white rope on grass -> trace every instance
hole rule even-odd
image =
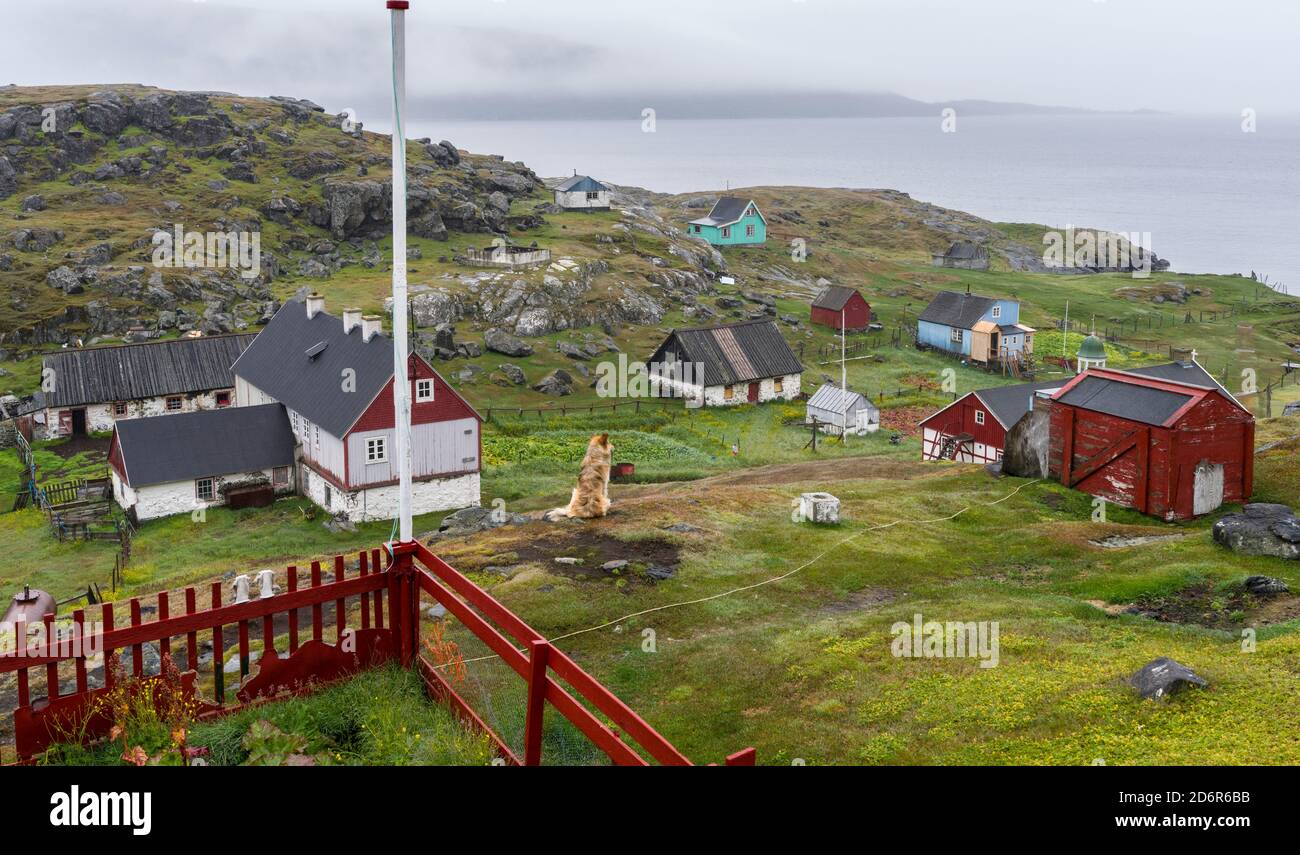
[[[918,525],[932,525],[953,520],[975,507],[992,507],[1007,501],[1029,486],[1039,483],[1043,479],[1035,479],[1021,485],[1005,496],[992,502],[976,505],[969,505],[947,516],[925,520],[911,520],[901,519],[864,528],[847,537],[786,573],[751,584],[735,588],[704,597],[671,603],[631,613],[595,626],[577,630],[545,640],[552,644],[570,638],[607,628],[631,619],[666,610],[713,601],[788,579],[811,566],[821,559],[855,540],[864,534],[884,530],[903,524]],[[462,660],[460,664],[469,664],[500,658],[496,653],[485,656]],[[454,663],[445,663],[434,667],[444,668]],[[525,648],[517,648],[517,652],[524,653]]]

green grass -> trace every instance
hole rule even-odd
[[[309,755],[319,765],[406,766],[454,765],[479,766],[492,763],[491,745],[485,737],[465,730],[448,708],[428,700],[419,676],[392,665],[362,673],[354,678],[309,695],[259,705],[195,725],[189,733],[188,746],[209,748],[208,764],[223,766],[245,765],[251,757],[244,741],[252,726],[259,721],[269,722],[290,738],[280,743],[292,746],[294,752]],[[87,748],[65,745],[54,748],[45,762],[70,765],[120,765],[121,744],[101,744]]]

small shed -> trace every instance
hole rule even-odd
[[[576,173],[572,178],[567,179],[555,188],[555,204],[565,210],[576,211],[610,211],[611,188],[590,176],[578,175]]]
[[[957,241],[952,243],[944,253],[932,253],[932,266],[962,269],[979,270],[987,270],[989,266],[989,258],[987,250],[984,246],[967,241]]]
[[[1175,382],[1150,374],[1091,368],[1075,378],[1051,398],[1050,473],[1065,485],[1166,520],[1188,519],[1212,512],[1226,502],[1247,502],[1253,490],[1254,415],[1216,383]]]
[[[871,307],[857,289],[843,286],[828,286],[821,291],[811,305],[811,322],[837,330],[860,331],[867,329],[872,321]]]
[[[806,408],[806,424],[816,422],[827,425],[827,432],[838,433],[842,425],[847,433],[860,435],[877,431],[880,425],[880,409],[864,396],[851,390],[843,390],[831,383],[825,383],[809,398]]]

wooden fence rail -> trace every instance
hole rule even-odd
[[[388,552],[376,549],[360,552],[351,574],[343,556],[333,558],[333,579],[324,583],[322,561],[311,562],[304,588],[299,567],[286,568],[282,593],[223,603],[223,582],[211,583],[209,608],[198,610],[198,592],[193,586],[183,590],[183,614],[173,615],[169,592],[156,594],[151,621],[142,620],[147,609],[140,598],[102,605],[99,628],[88,625],[85,609],[74,610],[70,627],[46,614],[35,644],[25,622],[13,627],[13,646],[0,642],[0,675],[16,673],[15,743],[20,759],[29,760],[71,733],[89,741],[107,736],[113,724],[96,701],[113,690],[117,677],[110,663],[129,660],[131,678],[150,676],[145,667],[145,645],[156,645],[160,660],[171,657],[176,641],[182,691],[203,720],[275,697],[305,692],[392,660],[418,669],[431,695],[449,706],[465,724],[486,734],[506,763],[532,765],[541,763],[542,713],[549,703],[618,765],[647,765],[651,760],[668,765],[690,765],[690,760],[605,687],[503,605],[419,543],[405,543]],[[419,653],[420,594],[431,595],[529,684],[524,756],[521,760],[457,693],[438,666]],[[200,696],[196,683],[200,669],[199,638],[210,635],[212,699]],[[237,647],[239,684],[233,703],[227,703],[225,650]],[[252,671],[250,628],[259,633],[263,648],[256,672]],[[727,765],[754,765],[752,748],[727,757]],[[44,682],[45,697],[33,698],[32,671]],[[332,609],[333,643],[326,642],[325,609]],[[97,687],[90,687],[91,671],[103,668]],[[118,606],[129,616],[129,624],[120,626]],[[356,620],[349,622],[349,604],[356,606]],[[584,704],[589,704],[613,725],[607,724]]]

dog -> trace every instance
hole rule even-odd
[[[581,465],[577,486],[573,490],[570,503],[566,507],[553,509],[545,515],[548,520],[563,518],[590,519],[604,517],[608,512],[610,505],[608,487],[611,473],[613,448],[607,432],[592,437]]]

